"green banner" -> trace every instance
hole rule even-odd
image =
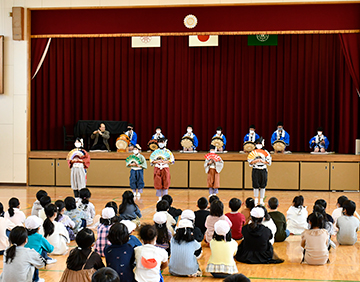
[[[278,39],[277,35],[260,34],[258,35],[248,35],[248,46],[277,46]]]

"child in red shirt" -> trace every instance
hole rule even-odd
[[[238,240],[238,239],[242,239],[243,236],[241,232],[242,228],[245,223],[246,220],[244,215],[243,214],[238,212],[240,208],[242,203],[240,199],[236,198],[232,198],[229,202],[229,206],[231,210],[231,212],[226,214],[226,215],[230,220],[232,223],[231,234],[233,239]]]

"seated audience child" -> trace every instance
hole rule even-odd
[[[166,222],[167,222],[167,218],[165,214],[161,212],[156,212],[153,217],[153,218],[157,232],[156,247],[159,247],[166,250],[170,257],[170,241],[172,237],[172,236],[171,232],[167,229]]]
[[[114,209],[109,207],[107,207],[102,210],[102,216],[100,219],[100,223],[97,228],[97,238],[94,249],[99,255],[103,257],[104,255],[104,250],[106,246],[111,244],[110,243],[108,239],[107,239],[109,231],[112,225],[117,222],[117,218],[115,214]]]
[[[324,208],[322,205],[316,204],[318,205],[314,205],[313,209],[313,213],[318,213],[322,214],[324,223],[324,227],[323,228],[328,232],[329,236],[328,244],[327,246],[329,250],[331,246],[335,249],[336,248],[336,244],[331,240],[331,236],[336,234],[335,228],[333,224],[329,221],[327,219],[326,213]],[[307,220],[309,223],[309,216]]]
[[[281,259],[273,259],[274,254],[273,247],[269,241],[272,237],[271,230],[262,224],[264,217],[265,213],[263,208],[260,207],[256,207],[251,210],[251,223],[243,227],[242,232],[244,240],[239,244],[237,252],[235,257],[237,261],[250,264],[262,264],[277,263],[281,263],[284,261]]]
[[[242,209],[241,212],[244,216],[245,218],[245,224],[243,225],[247,225],[249,222],[251,218],[250,214],[251,210],[255,207],[255,203],[253,198],[250,197],[245,200],[245,208]]]
[[[250,282],[251,280],[244,275],[242,274],[234,274],[232,275],[227,277],[222,281],[225,282]]]
[[[182,211],[181,209],[177,209],[173,207],[172,208],[173,199],[169,194],[162,196],[162,200],[164,200],[168,201],[169,205],[169,208],[168,213],[174,218],[176,222],[178,221],[178,217],[181,215]]]
[[[4,218],[4,214],[3,207],[2,203],[0,203],[0,255],[3,255],[4,251],[5,251],[9,244],[8,240],[8,236],[10,233],[10,232],[16,225],[8,219]]]
[[[218,196],[216,195],[211,195],[209,198],[209,204],[208,208],[210,208],[211,203],[216,200],[220,200]]]
[[[95,206],[88,200],[91,198],[91,193],[89,189],[88,188],[84,188],[79,191],[79,196],[80,200],[77,203],[77,207],[84,212],[86,223],[86,225],[88,228],[94,224],[94,227],[98,225],[100,216],[96,216]]]
[[[276,242],[282,242],[290,235],[290,231],[287,228],[286,218],[285,218],[284,214],[278,211],[279,202],[277,198],[273,197],[271,198],[270,198],[268,202],[268,206],[270,210],[269,214],[276,226],[275,241]]]
[[[91,278],[95,271],[104,267],[102,260],[98,253],[94,252],[91,247],[94,243],[95,239],[94,233],[91,229],[85,228],[77,233],[76,239],[77,247],[71,250],[69,255],[66,261],[66,268],[59,282],[66,282],[70,281],[81,282],[90,282]]]
[[[115,270],[121,278],[121,282],[134,282],[133,262],[134,264],[134,249],[128,244],[129,238],[129,232],[125,224],[120,223],[116,223],[111,226],[108,235],[108,240],[110,241],[111,245],[106,246],[104,251],[105,255],[106,261],[107,266]]]
[[[308,219],[309,221],[310,229],[304,231],[301,235],[301,247],[304,248],[304,254],[302,262],[313,265],[320,265],[325,264],[328,260],[329,256],[328,247],[329,234],[324,228],[324,218],[322,214],[315,212],[310,215]]]
[[[107,267],[104,267],[98,270],[93,274],[91,282],[120,282],[120,280],[119,276],[116,271],[111,268]]]
[[[168,264],[168,253],[163,249],[159,248],[155,246],[156,242],[157,232],[155,226],[146,224],[140,228],[140,237],[144,245],[135,248],[135,259],[136,263],[135,274],[135,280],[138,282],[156,282],[163,281],[163,278],[161,274],[161,270],[165,269]]]
[[[47,217],[43,224],[43,235],[54,248],[52,254],[57,255],[62,255],[66,253],[68,249],[67,243],[70,243],[69,233],[63,224],[55,221],[57,214],[57,208],[54,204],[50,204],[45,207],[45,213]]]
[[[57,206],[57,215],[55,219],[56,222],[59,222],[63,224],[67,230],[69,234],[69,237],[71,241],[75,240],[75,235],[73,229],[75,227],[75,223],[66,215],[64,214],[65,210],[65,204],[62,200],[57,200],[55,203],[56,208]]]
[[[112,201],[108,202],[105,206],[105,207],[109,207],[113,208],[116,216],[116,221],[118,222],[120,221],[118,213],[118,206],[116,202]]]
[[[207,211],[208,204],[208,200],[204,197],[200,197],[197,202],[197,208],[198,206],[199,210],[195,211],[195,227],[197,227],[201,230],[202,234],[205,234],[206,230],[205,223],[207,217],[210,213],[208,209]]]
[[[5,212],[4,217],[12,222],[17,226],[24,226],[25,221],[26,217],[24,213],[20,209],[20,203],[18,199],[16,198],[11,198],[9,201],[9,207],[8,211]]]
[[[348,199],[345,195],[338,197],[336,205],[336,209],[332,212],[332,217],[334,221],[334,225],[336,226],[337,220],[339,217],[343,215],[343,203]]]
[[[242,204],[240,199],[236,198],[232,198],[229,202],[229,207],[231,210],[231,212],[225,214],[229,219],[232,223],[231,234],[233,239],[236,240],[242,239],[242,235],[241,230],[245,223],[245,216],[241,213],[238,212]]]
[[[270,239],[270,243],[273,244],[274,244],[275,236],[277,229],[277,228],[273,220],[272,219],[264,206],[260,205],[259,207],[263,208],[264,212],[264,219],[262,223],[262,224],[270,229],[272,234],[272,238]]]
[[[299,196],[294,197],[293,201],[292,206],[290,206],[287,212],[287,227],[290,232],[290,234],[298,235],[308,228],[307,218],[308,214],[307,209],[306,211],[306,206],[303,206],[304,200],[303,196],[299,195]]]
[[[119,219],[122,220],[128,220],[132,221],[137,224],[138,227],[140,224],[140,218],[142,217],[141,212],[137,205],[134,201],[134,196],[133,192],[129,190],[130,191],[125,191],[122,196],[122,202],[119,207]]]
[[[44,212],[45,207],[51,203],[51,198],[48,196],[43,196],[40,200],[40,204],[42,208],[42,209],[39,210],[38,217],[42,219],[44,221],[46,219],[45,210]]]
[[[75,228],[74,226],[73,230],[76,235],[82,228],[86,227],[86,224],[85,215],[83,211],[76,207],[76,201],[74,197],[66,197],[64,202],[65,204],[66,211],[63,213],[66,215],[75,223]]]
[[[35,250],[24,247],[27,241],[28,235],[27,230],[23,227],[17,226],[12,229],[9,236],[9,240],[10,246],[6,250],[4,255],[3,270],[0,276],[0,281],[7,282],[23,281],[26,282],[44,282],[44,279],[33,280],[33,274],[35,269],[41,268],[45,266],[45,261]]]
[[[330,214],[326,213],[327,202],[323,199],[319,199],[315,201],[314,206],[317,205],[319,205],[323,207],[325,212],[326,218],[325,216],[325,220],[333,224],[334,223],[334,219],[333,218]]]
[[[224,208],[223,204],[220,200],[216,200],[211,203],[210,210],[210,214],[206,219],[205,226],[207,229],[205,233],[205,240],[208,244],[212,240],[214,231],[214,226],[217,221],[221,220],[225,220],[229,222],[230,228],[231,226],[231,222],[223,213]]]
[[[206,271],[211,273],[215,278],[223,278],[238,272],[236,264],[234,260],[234,256],[236,253],[238,245],[231,237],[230,225],[227,221],[223,220],[218,220],[214,226],[214,231],[213,238],[210,242],[211,255],[207,264]]]
[[[123,220],[119,222],[123,224],[127,227],[129,234],[129,241],[127,243],[133,248],[138,247],[136,246],[141,246],[142,244],[138,238],[136,236],[132,235],[131,235],[137,227],[136,224],[129,220]]]
[[[199,242],[203,242],[201,241],[204,239],[204,235],[200,229],[194,225],[195,223],[195,214],[192,210],[186,209],[188,210],[184,210],[181,214],[181,219],[186,219],[191,221],[193,225],[193,231],[194,239]]]
[[[43,208],[40,203],[40,199],[44,196],[48,196],[47,192],[43,190],[39,190],[36,194],[36,199],[37,199],[33,204],[32,208],[31,215],[34,215],[39,216],[39,211],[43,209]]]
[[[171,254],[169,265],[169,271],[171,275],[179,276],[200,277],[202,274],[195,253],[201,253],[201,244],[195,240],[194,235],[193,223],[187,219],[180,219],[178,227],[177,225],[175,236],[171,240]]]
[[[165,200],[161,200],[157,203],[156,208],[157,212],[161,212],[165,214],[167,218],[167,223],[166,221],[167,228],[171,233],[173,236],[174,232],[174,228],[176,224],[176,222],[174,218],[168,213],[169,205],[169,203]]]
[[[343,216],[341,216],[337,219],[337,223],[336,225],[339,230],[338,231],[337,236],[337,240],[340,245],[353,245],[356,243],[357,239],[357,233],[359,226],[359,221],[354,215],[356,208],[356,203],[350,200],[346,200],[348,201],[343,202]]]

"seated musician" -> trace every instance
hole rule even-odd
[[[255,131],[255,125],[250,125],[249,129],[249,133],[245,135],[244,139],[244,143],[250,141],[250,142],[254,142],[254,144],[256,140],[260,138],[260,137]]]
[[[110,137],[110,135],[109,131],[106,131],[105,124],[103,123],[101,123],[98,129],[93,132],[91,136],[91,139],[95,139],[94,143],[90,150],[92,151],[99,150],[105,150],[110,151],[110,149],[108,141]]]
[[[157,126],[156,129],[156,133],[153,135],[151,139],[159,140],[157,139],[164,138],[165,140],[165,136],[162,134],[161,130],[162,132],[162,130],[160,126]]]
[[[281,140],[282,141],[285,143],[285,147],[284,148],[281,152],[282,154],[285,150],[287,145],[288,147],[290,143],[290,135],[285,131],[283,127],[283,123],[282,122],[278,122],[277,126],[277,130],[272,134],[271,141],[271,145],[273,145],[275,141]]]
[[[192,125],[188,125],[187,128],[187,132],[183,135],[183,139],[184,137],[188,137],[192,139],[193,141],[193,146],[189,148],[187,148],[183,147],[183,150],[186,151],[196,151],[196,149],[198,145],[198,141],[197,137],[193,132],[193,127]]]
[[[129,148],[128,146],[129,151],[132,151],[136,145],[137,143],[137,136],[136,132],[133,131],[134,125],[130,123],[128,123],[127,130],[125,133],[129,138],[130,140]]]
[[[329,145],[329,141],[327,137],[323,135],[323,128],[321,127],[320,126],[317,130],[317,135],[311,138],[311,139],[309,142],[310,148],[314,150],[314,152],[318,152],[325,153]]]
[[[212,138],[217,137],[222,138],[223,142],[223,144],[224,144],[222,148],[217,148],[217,151],[221,152],[225,150],[226,143],[226,139],[225,135],[223,135],[222,131],[222,127],[219,126],[218,128],[217,126],[216,133]]]

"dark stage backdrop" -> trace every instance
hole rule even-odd
[[[62,125],[71,129],[78,120],[124,120],[134,123],[140,145],[144,148],[158,125],[162,126],[164,135],[169,139],[168,145],[169,149],[180,149],[179,142],[188,124],[194,124],[194,132],[199,138],[199,150],[207,150],[212,136],[217,126],[222,126],[228,141],[227,150],[240,150],[249,125],[255,123],[258,133],[266,139],[266,147],[270,150],[270,138],[278,121],[283,121],[285,129],[291,134],[290,151],[308,151],[308,140],[315,134],[318,126],[324,126],[324,134],[330,139],[330,149],[340,153],[354,153],[354,141],[358,136],[359,100],[341,48],[340,35],[325,35],[278,35],[278,46],[247,46],[247,36],[219,36],[219,47],[188,47],[188,36],[161,37],[161,48],[132,49],[130,38],[92,38],[52,39],[49,51],[41,69],[32,82],[31,107],[31,150],[62,149]],[[39,39],[32,39],[32,46]]]

